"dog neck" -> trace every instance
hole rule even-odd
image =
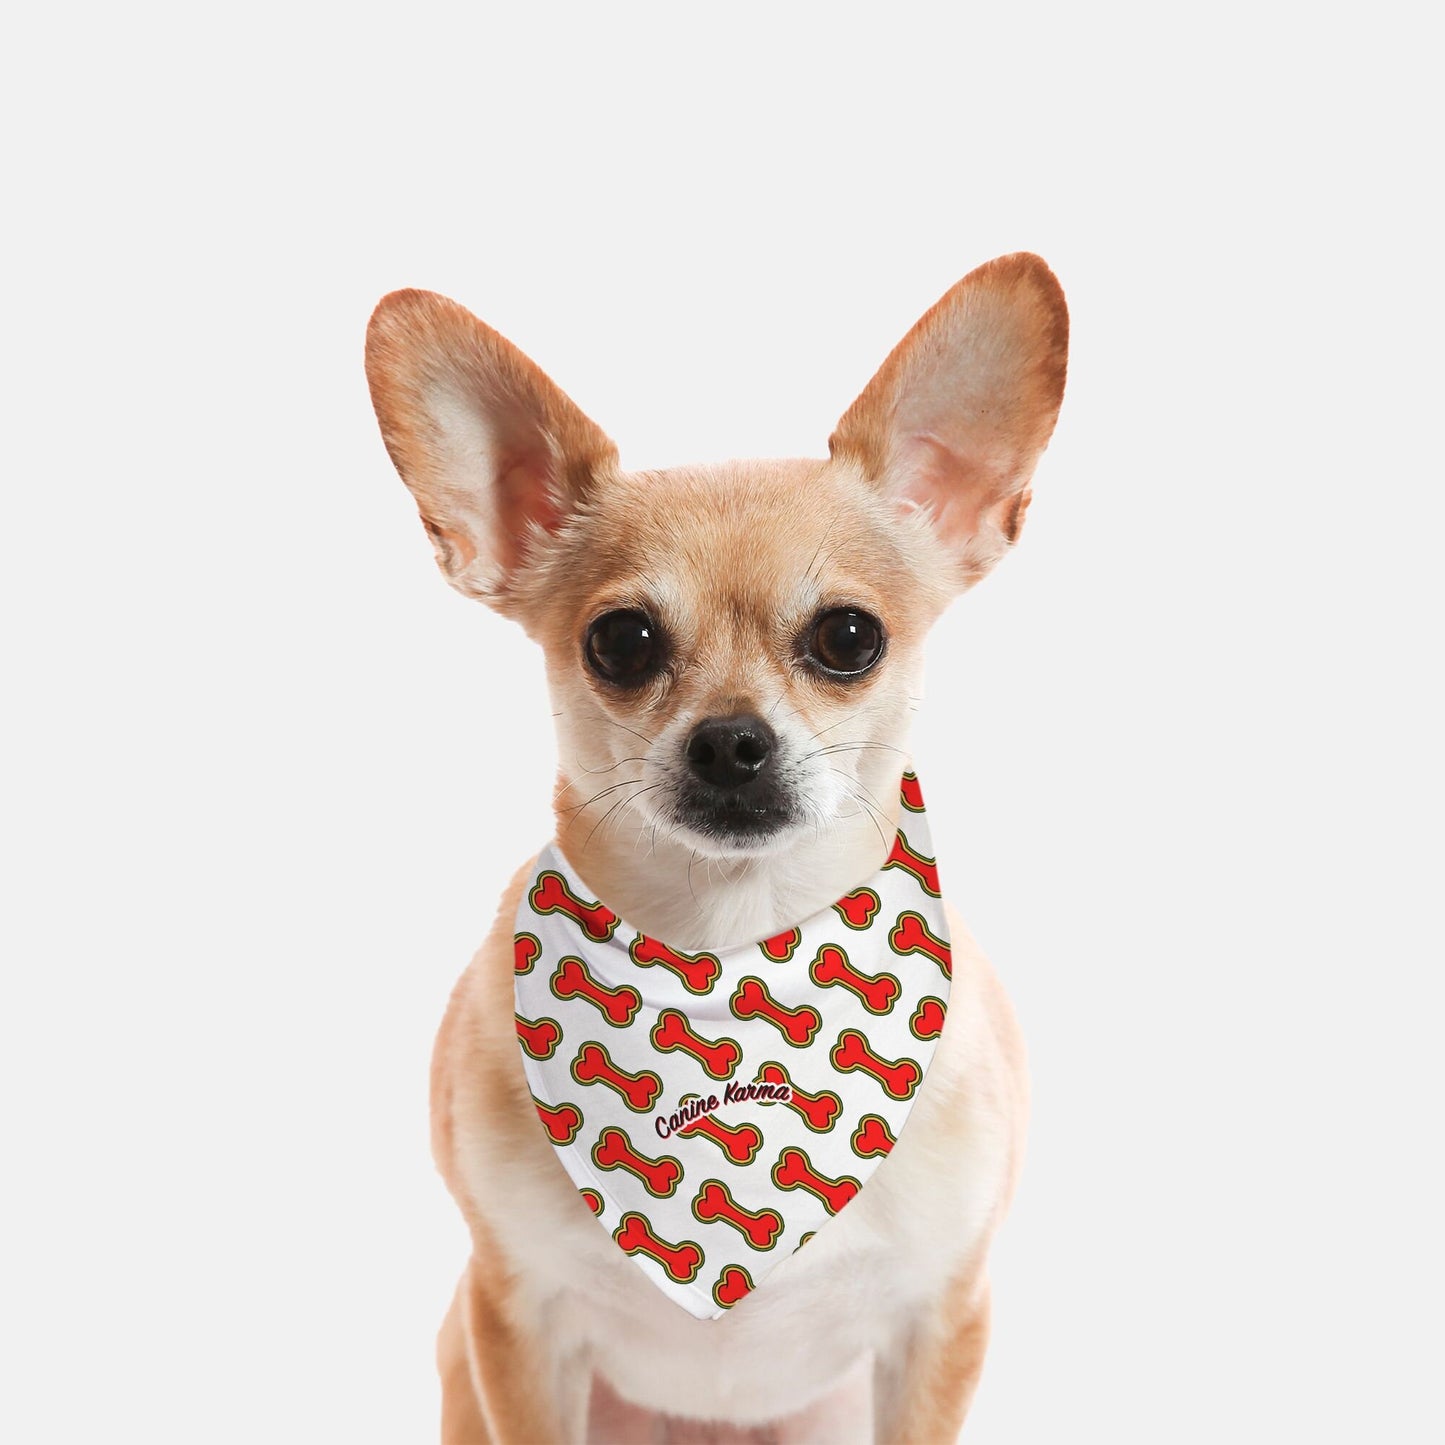
[[[899,805],[895,795],[881,817],[865,809],[835,820],[825,829],[806,829],[767,855],[711,859],[686,843],[660,836],[652,825],[633,815],[599,829],[557,809],[557,841],[564,855],[600,901],[641,931],[684,951],[722,950],[775,936],[829,905],[872,876],[885,862],[897,831]]]

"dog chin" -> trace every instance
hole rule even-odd
[[[669,823],[675,837],[683,838],[703,856],[718,858],[761,857],[779,850],[796,836],[804,820],[795,808],[778,804],[754,808],[731,808],[697,803],[679,798],[673,804]]]

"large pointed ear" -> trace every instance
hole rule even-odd
[[[1020,252],[993,260],[962,279],[914,326],[841,419],[829,443],[832,456],[858,463],[868,477],[904,505],[924,509],[959,567],[963,588],[980,579],[1018,538],[1030,496],[1028,483],[1053,430],[1063,394],[1067,360],[1068,314],[1060,285],[1040,257]]]
[[[458,590],[507,611],[519,570],[585,499],[598,478],[617,467],[615,446],[527,357],[460,305],[438,294],[406,289],[386,295],[373,313],[367,333],[366,369],[374,405],[388,453],[414,496],[444,574]]]

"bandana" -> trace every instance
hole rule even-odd
[[[896,1143],[920,1088],[943,1026],[952,974],[947,928],[918,779],[909,771],[902,776],[900,826],[888,859],[871,880],[775,938],[715,952],[683,953],[630,927],[589,892],[554,842],[542,850],[514,930],[516,1023],[528,1085],[557,1156],[601,1225],[662,1291],[697,1318],[718,1318],[853,1200]]]

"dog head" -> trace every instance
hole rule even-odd
[[[1064,390],[1068,321],[1060,286],[1039,258],[1023,253],[992,261],[960,281],[911,330],[838,423],[826,459],[624,473],[612,443],[530,360],[458,304],[429,292],[397,291],[380,302],[367,333],[367,372],[386,447],[417,503],[443,572],[455,588],[518,619],[545,650],[559,734],[559,837],[572,857],[621,822],[679,839],[705,857],[757,856],[842,818],[870,814],[890,841],[889,811],[920,686],[924,634],[951,598],[981,578],[1019,537],[1035,464],[1051,435]]]

